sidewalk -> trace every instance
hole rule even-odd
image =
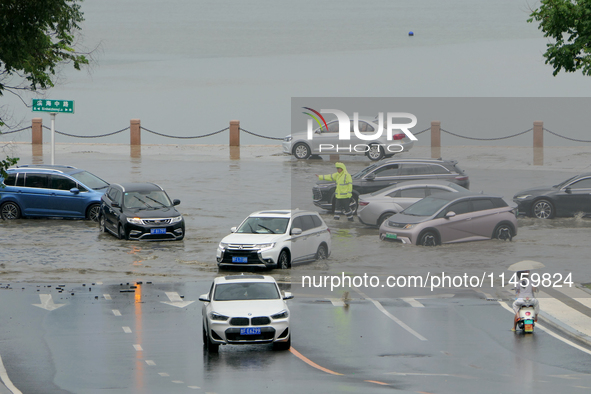
[[[536,298],[539,300],[540,308],[539,320],[546,324],[562,331],[588,345],[591,345],[591,293],[586,289],[578,287],[549,287],[539,291]],[[514,298],[514,294],[511,290],[511,284],[502,289],[510,295],[510,304]]]

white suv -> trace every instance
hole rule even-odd
[[[279,210],[255,212],[245,219],[238,228],[232,227],[231,234],[222,239],[218,247],[216,256],[219,267],[250,267],[271,268],[275,267],[285,269],[290,268],[292,264],[326,258],[330,255],[331,247],[331,238],[330,231],[318,213],[310,211],[302,211],[297,210]]]

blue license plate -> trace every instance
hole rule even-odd
[[[246,257],[232,257],[232,262],[235,263],[246,263],[248,262],[248,258]]]
[[[259,327],[250,327],[246,328],[241,328],[240,331],[240,335],[260,335],[261,333],[261,328]]]
[[[150,231],[151,234],[166,234],[166,228],[152,228]]]

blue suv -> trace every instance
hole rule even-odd
[[[86,171],[69,166],[49,165],[24,165],[8,169],[6,178],[0,178],[0,209],[0,216],[6,220],[17,219],[21,217],[49,217],[82,218],[98,221],[101,198],[109,185],[109,183]]]

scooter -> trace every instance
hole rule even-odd
[[[533,333],[535,324],[535,310],[533,302],[532,303],[530,299],[526,299],[522,306],[520,307],[519,311],[518,328],[523,330],[524,333]]]

